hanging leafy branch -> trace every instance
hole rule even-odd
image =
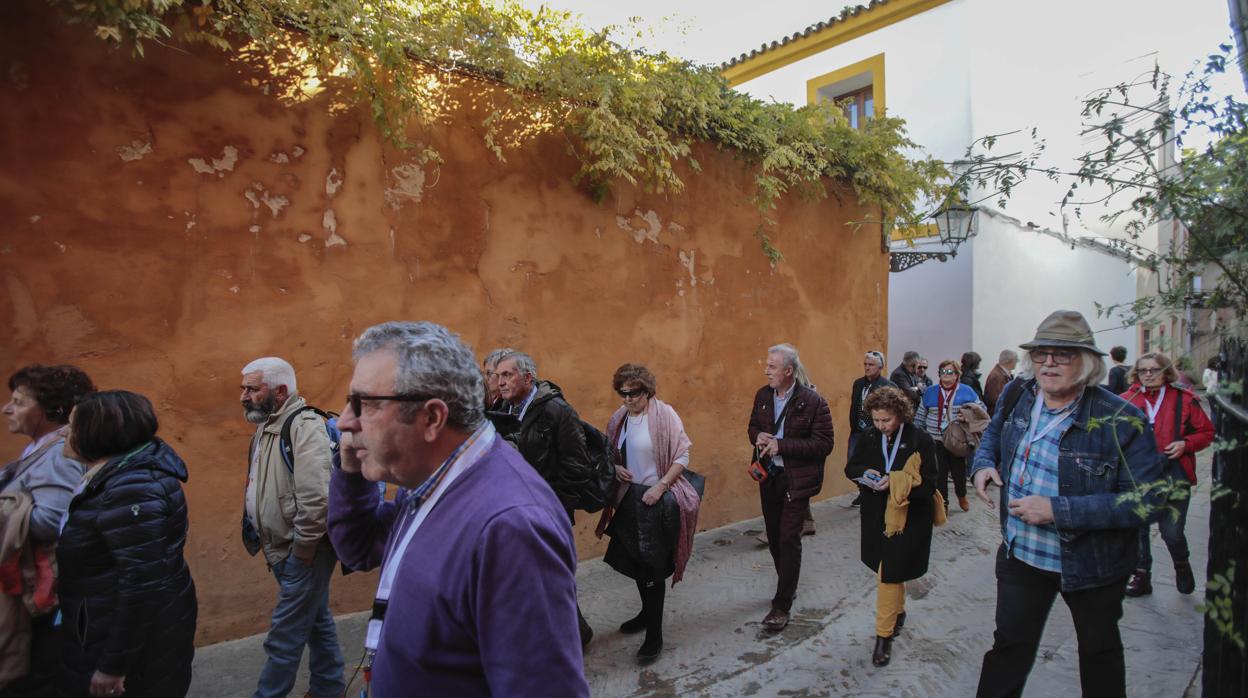
[[[659,192],[679,192],[684,185],[679,168],[699,172],[692,146],[701,140],[719,145],[755,168],[754,191],[748,195],[767,223],[780,197],[793,193],[813,197],[827,196],[833,179],[849,185],[861,203],[881,210],[880,225],[909,227],[926,217],[924,203],[943,200],[949,173],[939,161],[906,157],[918,147],[907,138],[902,120],[884,116],[871,120],[863,130],[853,129],[835,105],[793,106],[759,101],[729,88],[716,69],[668,56],[627,49],[614,41],[611,28],[593,32],[576,25],[569,13],[544,8],[531,11],[514,0],[265,0],[49,0],[71,21],[90,25],[97,36],[142,55],[146,42],[200,42],[229,53],[243,47],[272,56],[275,69],[293,75],[348,79],[387,139],[407,148],[407,125],[436,118],[444,84],[428,80],[429,75],[467,75],[503,86],[511,103],[497,105],[482,125],[487,146],[501,159],[503,126],[515,115],[561,128],[580,167],[575,179],[599,198],[617,181]]]

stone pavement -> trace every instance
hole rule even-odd
[[[908,622],[894,646],[892,664],[880,670],[870,664],[874,637],[874,575],[858,560],[859,520],[846,495],[813,505],[819,533],[805,539],[801,583],[790,627],[775,636],[762,630],[759,623],[768,609],[775,578],[769,554],[753,539],[762,527],[757,518],[699,534],[685,580],[667,593],[664,652],[654,664],[640,668],[633,657],[642,637],[620,635],[618,625],[635,614],[639,606],[634,584],[596,559],[582,563],[578,575],[582,610],[597,633],[586,654],[586,671],[594,696],[887,696],[891,698],[974,695],[982,655],[991,645],[995,596],[993,560],[999,538],[997,514],[972,498],[971,512],[951,511],[949,524],[935,532],[929,575],[907,587]],[[1198,678],[1203,620],[1196,608],[1202,597],[1208,530],[1209,452],[1200,459],[1201,483],[1194,493],[1187,528],[1198,578],[1197,593],[1185,597],[1175,592],[1169,556],[1154,529],[1154,595],[1126,601],[1122,628],[1128,675],[1128,695],[1135,697],[1179,697],[1188,692]],[[261,635],[202,648],[197,652],[191,697],[201,698],[249,696],[264,659]],[[1058,598],[1025,694],[1030,697],[1078,695],[1077,646],[1068,610]],[[365,614],[351,614],[339,618],[339,633],[349,662],[359,657]],[[306,675],[294,695],[306,691]]]

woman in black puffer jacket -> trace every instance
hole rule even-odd
[[[93,393],[79,402],[71,414],[66,454],[85,462],[89,468],[70,503],[57,550],[62,617],[60,689],[63,696],[109,696],[175,698],[186,695],[190,684],[197,610],[194,585],[183,555],[188,523],[182,484],[188,478],[184,462],[169,446],[155,436],[158,424],[149,399],[124,390]]]

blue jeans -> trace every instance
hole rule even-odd
[[[1188,498],[1170,500],[1162,517],[1157,523],[1162,538],[1174,563],[1188,562],[1190,557],[1189,547],[1185,535],[1185,524],[1191,495],[1188,488]],[[1150,573],[1153,561],[1151,551],[1150,524],[1139,528],[1139,554],[1136,568],[1142,571]]]
[[[267,660],[260,676],[253,698],[284,698],[293,689],[305,646],[309,647],[310,693],[319,698],[342,695],[346,688],[344,677],[344,661],[338,641],[333,617],[328,606],[330,581],[337,559],[329,546],[321,546],[311,566],[306,566],[292,555],[271,569],[279,586],[278,600],[273,612],[270,629],[264,644]]]

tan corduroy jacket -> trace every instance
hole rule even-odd
[[[294,395],[267,422],[258,426],[251,445],[252,457],[258,457],[256,480],[256,514],[260,544],[268,564],[272,566],[284,561],[292,551],[300,558],[307,559],[315,555],[318,545],[327,544],[328,488],[331,470],[331,444],[322,418],[311,410],[300,413],[291,424],[291,444],[293,452],[293,472],[289,471],[280,453],[280,433],[287,416],[307,405],[302,397]]]

